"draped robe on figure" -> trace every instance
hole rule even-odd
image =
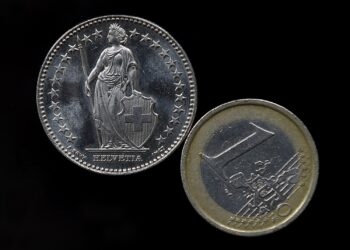
[[[104,69],[99,73],[95,88],[94,97],[94,116],[96,127],[100,133],[102,146],[101,144],[100,147],[127,147],[126,138],[119,132],[115,118],[117,114],[121,111],[121,100],[126,94],[122,91],[122,87],[128,80],[132,85],[136,79],[128,79],[129,75],[128,72],[131,66],[137,66],[132,53],[128,48],[121,45],[118,49],[110,48],[105,49],[101,54],[97,62],[97,66]]]

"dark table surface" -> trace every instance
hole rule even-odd
[[[322,235],[330,230],[323,227],[327,221],[324,216],[330,203],[323,198],[328,196],[324,176],[328,179],[332,173],[326,147],[330,136],[325,133],[324,118],[325,113],[330,114],[326,107],[333,87],[323,82],[325,73],[321,66],[325,57],[324,41],[326,22],[312,9],[298,8],[294,11],[288,8],[275,9],[269,6],[231,6],[212,2],[191,4],[177,2],[141,3],[126,1],[28,1],[5,1],[1,11],[1,36],[3,60],[1,60],[4,109],[8,114],[2,117],[4,145],[3,158],[5,163],[1,164],[0,185],[0,249],[115,249],[119,240],[129,240],[131,244],[137,240],[150,241],[157,245],[185,244],[190,240],[199,243],[228,243],[232,246],[278,246],[277,241],[295,248],[322,239]],[[35,97],[37,76],[46,54],[57,39],[67,30],[86,19],[108,14],[121,14],[138,16],[150,20],[167,30],[181,45],[188,55],[196,74],[198,90],[198,106],[195,122],[211,109],[223,103],[240,98],[254,98],[265,99],[282,105],[297,115],[309,129],[315,140],[320,156],[320,179],[312,201],[301,216],[284,229],[273,234],[255,238],[248,238],[233,236],[220,231],[211,226],[199,216],[191,206],[183,190],[180,174],[181,145],[173,154],[160,164],[148,170],[129,176],[105,176],[86,171],[69,161],[55,149],[45,134],[37,114]]]

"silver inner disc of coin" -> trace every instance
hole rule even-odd
[[[263,121],[242,120],[218,128],[208,143],[203,153],[201,164],[201,171],[203,180],[208,192],[215,201],[228,211],[235,214],[249,214],[249,217],[253,217],[265,211],[269,211],[273,210],[291,194],[295,188],[298,178],[301,157],[299,152],[296,152],[288,137],[278,127]],[[229,154],[228,149],[232,152],[227,159],[214,157],[223,153]],[[266,196],[261,197],[254,194],[257,190],[262,193],[266,190]],[[278,197],[272,189],[262,188],[266,187],[275,186],[278,193]],[[223,160],[222,163],[215,164],[218,159]],[[255,206],[254,209],[249,208],[253,202]],[[264,202],[270,198],[271,202]]]

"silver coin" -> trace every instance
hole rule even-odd
[[[245,99],[224,104],[207,113],[192,129],[187,139],[182,153],[181,168],[182,179],[186,193],[193,206],[209,223],[226,232],[238,235],[251,236],[260,235],[273,232],[287,225],[299,215],[309,202],[314,192],[318,176],[318,156],[314,142],[309,132],[302,122],[292,113],[279,105],[263,100]]]
[[[88,20],[67,31],[53,46],[46,57],[39,75],[37,89],[37,105],[40,118],[47,135],[58,150],[64,154],[67,158],[83,168],[99,173],[116,175],[134,173],[148,168],[160,162],[175,150],[186,135],[194,118],[196,107],[196,81],[191,65],[185,53],[178,43],[164,30],[151,22],[137,17],[111,15]]]

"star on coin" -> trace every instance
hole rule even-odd
[[[95,37],[95,40],[99,39],[97,38],[102,38],[102,34],[101,36],[102,30],[95,29],[95,32],[91,34]]]
[[[142,37],[140,41],[140,42],[145,41],[146,42],[151,40],[151,38],[149,38],[149,34],[148,33],[144,35],[141,35]]]
[[[168,137],[169,135],[170,134],[174,133],[172,132],[173,128],[168,126],[167,124],[165,131],[164,129],[164,131],[167,135]]]
[[[130,33],[130,38],[133,38],[131,37],[136,36],[140,34],[140,33],[137,32],[136,28],[133,30],[129,31]]]
[[[59,92],[58,88],[57,90],[52,87],[50,92],[48,92],[48,93],[51,97],[52,98],[56,96],[57,98],[58,96],[58,90]]]
[[[60,121],[65,119],[63,118],[61,113],[55,114],[57,113],[54,113],[54,117],[53,120],[59,122]]]
[[[72,58],[68,56],[68,53],[65,54],[62,54],[61,57],[62,57],[61,61],[63,62],[67,62]]]
[[[161,47],[159,43],[160,43],[159,39],[158,41],[153,40],[152,44],[149,46],[152,48],[157,49]]]
[[[56,70],[57,68],[56,73],[64,74],[64,69],[65,71],[66,67],[63,67],[61,64],[61,63],[57,66],[55,66]]]
[[[76,44],[70,45],[68,43],[69,48],[68,52],[80,51],[78,50],[80,49],[76,47]]]
[[[180,116],[180,112],[181,113],[185,111],[182,107],[182,105],[176,106],[178,105],[174,105],[174,110],[173,111],[174,113],[178,113]]]
[[[71,132],[69,135],[65,135],[65,136],[67,140],[67,142],[73,143],[74,139],[75,141],[77,137],[73,136],[73,135]]]
[[[172,119],[170,121],[171,124],[175,125],[180,123],[179,118],[179,116],[176,117],[172,116]]]
[[[162,48],[162,51],[158,54],[163,58],[161,59],[165,59],[165,57],[169,57],[168,53],[169,51],[169,49],[166,49]]]
[[[175,71],[173,73],[173,77],[174,79],[179,78],[180,78],[180,77],[182,74],[183,73],[177,70],[179,69],[175,68]]]
[[[158,141],[158,145],[160,145],[166,138],[161,135],[157,138],[155,139]]]
[[[176,67],[176,60],[174,60],[170,57],[169,56],[169,61],[165,62],[168,66],[169,69],[173,67]]]
[[[59,85],[60,87],[61,85],[60,81],[63,79],[57,77],[56,73],[53,77],[54,78],[52,78],[48,80],[52,82],[52,86],[55,84]]]
[[[186,99],[183,95],[183,93],[179,94],[176,94],[176,97],[175,102],[181,102],[185,99]]]
[[[65,131],[69,131],[69,128],[68,128],[66,123],[62,124],[64,125],[59,125],[60,129],[59,128],[58,132],[62,132],[64,135]]]
[[[80,40],[85,43],[86,46],[88,42],[92,43],[94,42],[90,39],[90,35],[83,34],[85,35],[83,35],[84,37]]]
[[[60,109],[59,105],[58,107],[59,102],[55,102],[54,101],[50,102],[53,103],[48,107],[53,110]]]
[[[184,88],[185,84],[183,84],[181,80],[178,82],[173,84],[177,87],[175,87],[175,91],[179,91],[177,90],[183,91],[183,86]]]

